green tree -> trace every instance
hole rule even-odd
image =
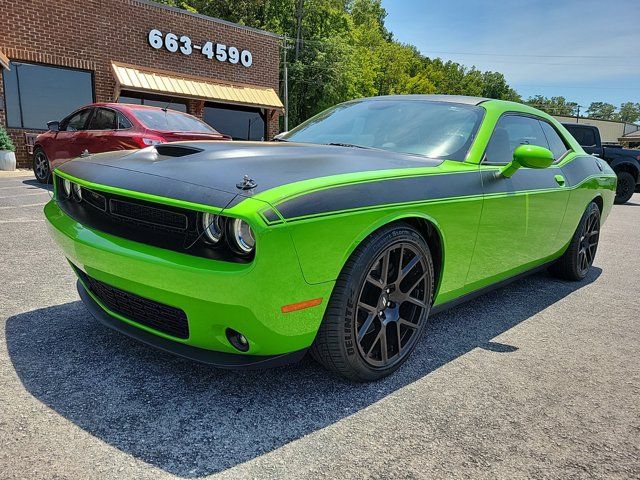
[[[487,71],[482,74],[483,88],[482,96],[489,98],[500,99],[518,102],[522,100],[521,96],[507,84],[506,80],[503,74],[498,72]]]
[[[289,122],[292,127],[326,108],[340,102],[359,97],[392,94],[423,93],[461,94],[519,101],[520,97],[507,83],[503,75],[497,72],[483,72],[473,67],[469,68],[455,62],[423,56],[414,46],[397,42],[385,25],[386,12],[379,0],[162,0],[167,4],[245,25],[268,30],[286,36],[289,67]]]
[[[592,118],[609,120],[613,119],[616,111],[616,107],[610,103],[602,102],[592,102],[589,106],[586,112],[587,116]]]
[[[575,116],[578,112],[578,104],[575,102],[569,101],[562,96],[548,98],[541,95],[536,95],[527,99],[524,103],[544,111],[551,115]]]
[[[619,110],[615,116],[615,119],[624,122],[633,123],[640,119],[640,103],[626,102],[621,104]]]

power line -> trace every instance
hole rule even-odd
[[[421,52],[425,52],[436,54],[457,55],[491,56],[514,57],[551,58],[574,58],[597,59],[604,59],[615,58],[622,59],[629,58],[629,56],[624,56],[608,55],[604,56],[590,55],[558,55],[536,54],[505,54],[493,53],[471,52],[454,52],[430,50],[421,50]]]
[[[525,87],[544,88],[565,88],[584,89],[620,90],[625,90],[640,89],[640,86],[618,87],[592,86],[580,86],[558,85],[540,85],[530,84],[512,83],[513,86]]]

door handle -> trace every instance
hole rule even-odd
[[[558,174],[559,175],[555,175],[555,181],[557,182],[559,186],[565,186],[565,180],[563,176]]]

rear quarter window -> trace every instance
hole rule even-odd
[[[554,128],[548,123],[544,121],[540,121],[542,128],[549,145],[549,148],[552,152],[556,160],[562,157],[569,150],[567,146],[562,138]]]

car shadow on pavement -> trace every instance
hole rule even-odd
[[[507,345],[491,340],[599,277],[601,270],[594,267],[586,281],[577,283],[559,281],[544,273],[537,274],[431,318],[425,335],[409,361],[390,378],[372,384],[352,384],[334,377],[307,358],[298,364],[270,370],[241,372],[219,370],[160,352],[103,327],[95,321],[79,301],[19,314],[6,320],[6,337],[10,358],[22,383],[33,396],[84,430],[124,452],[173,474],[185,477],[200,477],[221,471],[266,453],[355,413],[476,348],[482,348],[501,355],[517,350],[517,345]]]
[[[22,181],[23,184],[29,187],[32,187],[29,189],[33,189],[33,187],[36,187],[44,190],[53,191],[53,186],[51,183],[47,184],[44,184],[39,182],[35,179],[27,179]]]

